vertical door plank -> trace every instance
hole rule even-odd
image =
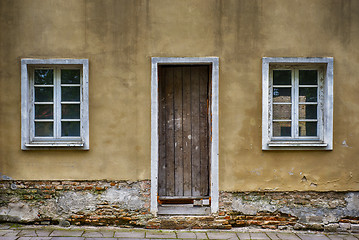
[[[183,184],[184,186],[184,196],[191,196],[192,192],[192,179],[191,168],[192,170],[191,161],[191,150],[192,146],[191,135],[191,93],[191,74],[189,66],[184,66],[183,69],[183,156],[184,176],[184,180]]]
[[[192,142],[192,196],[200,196],[200,156],[199,133],[199,77],[199,67],[194,65],[191,69],[191,114],[192,132],[191,136]]]
[[[200,178],[200,194],[203,196],[208,196],[209,184],[209,177],[208,170],[209,165],[208,163],[209,161],[208,152],[208,97],[207,92],[208,94],[208,66],[202,66],[200,70],[199,76],[200,88],[199,92],[200,96],[200,107],[199,111],[200,119],[199,126],[200,132],[199,136],[200,140],[200,173],[201,171]]]
[[[173,99],[174,101],[173,94],[173,67],[165,67],[165,76],[164,80],[166,81],[166,91],[165,89],[166,95],[166,196],[174,196],[174,118]]]
[[[174,140],[175,140],[174,146],[175,158],[175,196],[183,196],[183,156],[182,152],[183,148],[182,139],[182,85],[182,67],[176,66],[178,67],[174,67],[174,76],[173,74],[174,82],[174,130],[175,136]]]
[[[159,153],[158,176],[158,192],[159,196],[165,196],[166,194],[166,140],[165,142],[166,136],[166,102],[166,98],[165,85],[166,81],[164,79],[164,69],[161,67],[159,67],[158,77],[159,79],[159,83],[158,81],[159,87]]]

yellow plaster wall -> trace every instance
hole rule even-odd
[[[181,56],[191,57],[216,56],[220,58],[220,151],[219,162],[220,190],[234,191],[269,190],[359,190],[359,1],[341,0],[185,0],[178,1],[168,0],[46,0],[0,0],[0,173],[15,179],[150,179],[150,56],[165,57]],[[261,58],[265,57],[334,57],[334,151],[261,151]],[[20,58],[88,58],[90,63],[90,151],[20,151]],[[308,181],[302,181],[304,175]]]

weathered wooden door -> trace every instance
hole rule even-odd
[[[210,112],[210,91],[211,87],[210,74],[210,66],[206,65],[163,65],[159,67],[159,151],[158,188],[159,197],[163,199],[167,197],[174,199],[185,199],[208,198],[209,194],[209,171],[210,166],[209,162]]]

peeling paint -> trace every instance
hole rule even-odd
[[[351,148],[347,143],[345,139],[342,143],[343,146],[346,147]]]

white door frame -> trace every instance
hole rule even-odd
[[[182,64],[210,64],[212,67],[212,90],[211,103],[212,125],[211,157],[210,180],[211,213],[217,213],[219,206],[219,192],[218,165],[219,143],[219,110],[218,108],[219,104],[218,100],[219,96],[219,57],[152,57],[151,60],[152,67],[151,68],[151,140],[151,213],[157,216],[158,208],[157,200],[158,192],[158,146],[159,142],[158,127],[158,91],[159,93],[158,84],[158,65],[163,64],[171,64],[175,65]]]

